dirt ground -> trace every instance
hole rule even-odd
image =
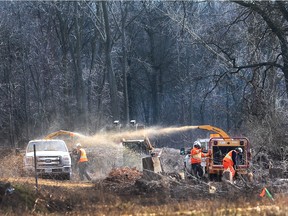
[[[80,182],[75,175],[71,181],[64,181],[52,179],[38,179],[38,189],[34,178],[23,175],[21,166],[22,160],[21,155],[3,155],[0,165],[1,170],[0,177],[0,215],[287,215],[288,209],[288,181],[287,176],[283,175],[274,174],[267,169],[260,167],[255,172],[255,182],[251,183],[243,182],[239,179],[237,188],[221,182],[214,182],[180,179],[173,171],[181,170],[181,161],[177,150],[165,148],[162,157],[165,173],[161,174],[155,174],[148,171],[141,171],[136,168],[120,167],[111,168],[110,171],[95,171],[92,166],[90,173],[93,178],[92,182]],[[273,197],[259,195],[265,186]],[[255,163],[255,167],[261,166]]]

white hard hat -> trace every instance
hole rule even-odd
[[[193,145],[194,147],[199,146],[197,147],[201,148],[201,143],[199,141],[195,141]]]
[[[81,147],[81,143],[77,143],[76,146],[77,147]]]
[[[238,151],[236,152],[243,153],[243,149],[239,147],[234,150]]]

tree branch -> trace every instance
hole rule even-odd
[[[236,66],[234,62],[233,65],[234,63],[233,67],[239,70],[247,68],[253,68],[257,67],[270,66],[277,67],[281,69],[283,69],[283,66],[279,64],[278,64],[275,62],[260,62],[262,63],[258,63],[246,65],[240,66]]]

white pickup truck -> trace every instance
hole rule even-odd
[[[34,149],[34,144],[36,149],[36,168],[38,176],[44,176],[61,177],[61,179],[70,180],[72,172],[71,169],[71,159],[66,143],[62,140],[58,140],[32,140],[28,143],[24,159],[24,169],[28,172],[35,172]]]

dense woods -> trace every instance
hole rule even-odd
[[[131,118],[146,125],[158,125],[165,126],[211,124],[237,135],[245,133],[260,144],[276,145],[284,141],[281,137],[287,131],[288,54],[287,26],[288,22],[288,3],[283,1],[239,1],[231,2],[179,1],[175,2],[157,1],[45,1],[10,2],[0,2],[0,116],[0,145],[15,147],[19,147],[29,140],[61,129],[93,134],[115,120],[119,120],[125,125]]]

